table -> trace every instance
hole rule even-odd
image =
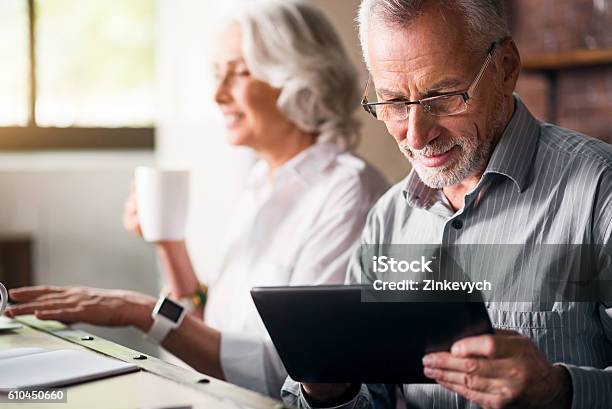
[[[0,333],[0,349],[23,347],[39,347],[49,349],[79,349],[86,350],[90,353],[99,353],[139,365],[141,371],[67,387],[67,403],[3,403],[1,408],[38,409],[49,408],[58,409],[107,408],[111,409],[166,408],[186,407],[213,409],[283,409],[282,404],[275,400],[245,389],[185,368],[179,367],[80,330],[76,330],[55,321],[41,321],[32,316],[24,316],[16,319],[25,327],[8,333]]]

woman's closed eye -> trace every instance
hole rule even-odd
[[[239,77],[246,77],[250,76],[250,72],[247,70],[238,70],[234,71],[233,75]]]

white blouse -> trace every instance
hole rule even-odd
[[[227,381],[275,397],[280,396],[280,389],[287,375],[252,301],[249,291],[253,286],[308,285],[343,283],[350,254],[356,245],[369,210],[380,195],[388,189],[389,183],[384,177],[358,157],[343,151],[333,143],[318,143],[301,152],[274,172],[273,180],[269,177],[267,163],[263,160],[256,163],[248,177],[245,190],[237,203],[226,232],[225,251],[217,280],[210,285],[210,296],[205,309],[205,322],[221,332],[221,363]]]

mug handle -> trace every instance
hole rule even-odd
[[[8,295],[7,291],[5,287],[1,282],[0,285],[0,316],[2,315],[7,306],[8,302]]]

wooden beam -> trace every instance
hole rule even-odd
[[[612,65],[612,49],[598,49],[586,50],[577,50],[558,53],[524,57],[522,63],[523,69],[527,71],[548,71],[584,67],[604,65]]]
[[[28,46],[29,56],[29,83],[30,87],[29,91],[28,122],[29,126],[36,126],[36,109],[37,90],[36,57],[36,32],[35,34],[36,26],[36,17],[34,0],[27,0],[28,16],[28,28],[29,42]]]
[[[40,127],[0,127],[0,151],[67,150],[129,150],[154,149],[154,128],[78,128],[74,127],[68,128]]]

